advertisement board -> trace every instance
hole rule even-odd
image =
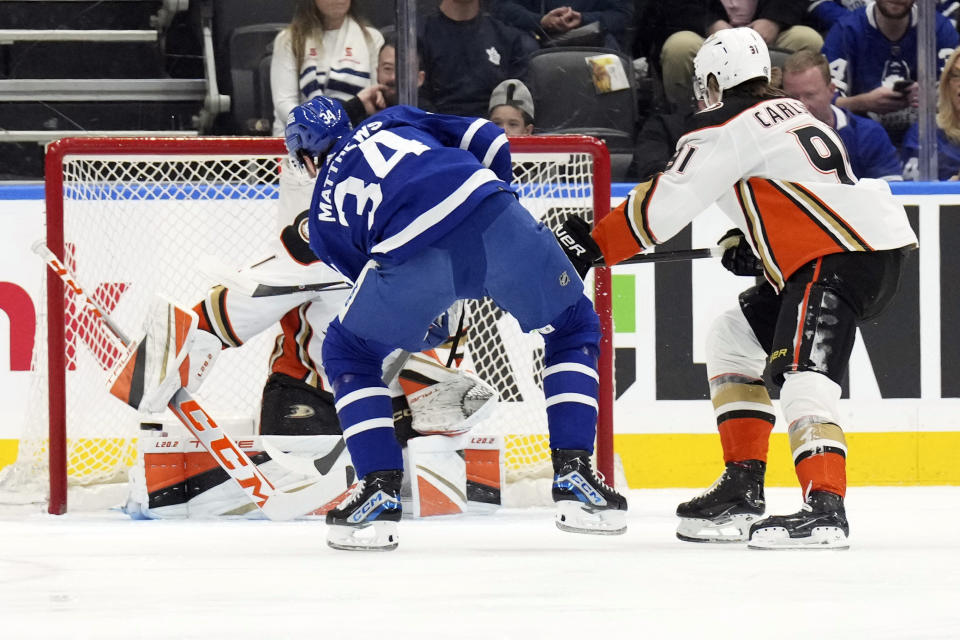
[[[922,246],[909,256],[898,296],[884,315],[860,328],[840,406],[850,449],[848,468],[851,484],[960,484],[960,337],[954,329],[960,322],[960,190],[953,183],[894,183],[895,196],[904,204]],[[614,268],[614,311],[616,362],[615,444],[631,486],[696,486],[711,482],[721,467],[719,441],[708,391],[704,362],[704,340],[713,318],[736,303],[737,294],[754,283],[726,272],[715,259],[625,266]],[[42,186],[0,186],[0,223],[5,231],[0,238],[0,454],[0,466],[12,461],[30,400],[31,366],[44,265],[30,250],[30,244],[44,236]],[[659,250],[712,246],[731,225],[717,210],[710,210]],[[785,432],[787,427],[780,419],[771,442],[770,484],[795,483]],[[624,197],[630,185],[614,185],[614,205]]]

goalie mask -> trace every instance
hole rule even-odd
[[[757,32],[748,27],[722,29],[707,38],[696,55],[694,61],[694,91],[697,98],[712,106],[708,100],[707,88],[709,75],[715,77],[722,97],[723,91],[749,80],[762,77],[769,81],[771,64],[768,49],[764,41]]]

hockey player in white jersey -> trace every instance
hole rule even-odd
[[[809,114],[800,101],[787,98],[769,85],[770,61],[764,41],[750,28],[724,29],[707,39],[695,58],[695,90],[707,106],[693,117],[693,128],[678,141],[676,154],[667,169],[635,187],[621,205],[590,233],[582,221],[571,220],[564,226],[562,244],[582,271],[602,255],[608,266],[668,240],[714,202],[732,220],[763,266],[764,275],[778,295],[750,290],[740,297],[740,305],[719,318],[707,348],[711,395],[718,417],[726,467],[720,479],[702,495],[678,507],[680,538],[699,541],[744,540],[748,527],[750,548],[846,547],[849,529],[844,508],[846,447],[837,404],[857,325],[883,311],[897,289],[904,253],[918,243],[904,212],[882,181],[856,180],[838,134]],[[763,518],[763,480],[768,436],[773,425],[772,406],[762,380],[765,365],[777,385],[805,505],[796,514]]]
[[[420,351],[429,322],[457,299],[488,297],[515,316],[523,330],[541,330],[545,345],[544,388],[555,476],[552,495],[557,503],[557,526],[564,530],[589,533],[622,533],[626,527],[626,500],[595,475],[590,459],[595,439],[597,410],[599,320],[576,272],[549,232],[520,205],[510,185],[512,174],[508,141],[502,130],[486,120],[433,114],[403,106],[390,108],[368,119],[353,132],[341,106],[324,98],[317,98],[291,111],[286,131],[287,149],[311,168],[316,157],[319,175],[310,214],[310,246],[319,257],[356,283],[348,301],[328,327],[323,347],[323,365],[333,386],[337,411],[351,457],[362,482],[354,497],[327,514],[328,542],[333,548],[385,550],[397,547],[396,524],[401,514],[399,495],[402,461],[390,417],[389,397],[379,375],[383,358],[396,348]]]

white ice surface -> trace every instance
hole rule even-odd
[[[629,531],[619,538],[558,532],[549,509],[502,512],[496,515],[401,522],[399,550],[389,553],[350,553],[326,548],[322,522],[273,523],[262,521],[191,522],[133,521],[118,513],[51,515],[0,513],[0,639],[226,638],[525,639],[694,638],[698,640],[740,639],[960,639],[960,488],[852,488],[847,499],[852,548],[847,551],[750,551],[743,546],[682,543],[674,538],[674,506],[696,493],[691,490],[632,491]],[[799,501],[799,490],[769,489],[768,513],[795,512]]]

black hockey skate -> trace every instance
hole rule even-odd
[[[790,515],[769,517],[753,524],[750,529],[749,549],[801,549],[805,548],[826,549],[845,549],[849,547],[848,540],[849,529],[842,497],[836,494],[824,491],[811,491],[800,511]]]
[[[401,496],[402,470],[386,470],[369,473],[359,482],[345,502],[327,513],[326,520],[328,527],[327,543],[331,548],[347,550],[390,551],[398,546],[397,523],[402,516]]]
[[[557,504],[556,526],[563,531],[579,533],[606,535],[618,535],[626,532],[627,500],[594,474],[588,450],[555,449],[551,451],[555,475],[552,488],[553,501]]]
[[[738,462],[728,462],[722,475],[714,484],[700,495],[678,506],[675,514],[681,519],[676,534],[680,540],[695,542],[742,542],[747,540],[750,524],[760,518],[765,512],[764,488],[765,462],[758,460],[747,460]]]

